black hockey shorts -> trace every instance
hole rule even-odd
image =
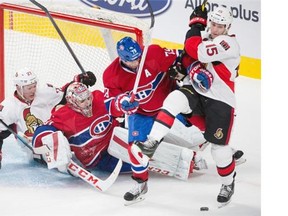
[[[189,99],[189,105],[192,110],[192,115],[199,115],[204,116],[205,120],[205,127],[206,127],[204,135],[205,139],[210,142],[214,144],[225,145],[229,143],[230,138],[234,120],[234,108],[230,106],[223,102],[206,97],[197,93],[194,88],[190,85],[186,85],[178,89]]]

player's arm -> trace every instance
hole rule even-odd
[[[198,56],[198,47],[200,43],[202,43],[201,31],[205,30],[205,29],[207,25],[207,11],[206,7],[203,12],[202,10],[202,6],[197,6],[194,10],[190,16],[189,27],[191,28],[187,31],[186,35],[185,46],[185,51],[193,58],[197,60],[199,59]]]
[[[63,92],[63,94],[62,98],[58,104],[57,105],[56,109],[67,103],[66,98],[66,92],[67,88],[71,83],[76,82],[80,82],[84,84],[88,87],[88,86],[92,87],[96,83],[97,79],[93,72],[88,71],[84,74],[82,73],[75,75],[72,81],[67,83],[60,88],[59,90]]]
[[[3,130],[1,131],[0,129],[0,153],[2,148],[3,142],[3,140],[10,136],[11,132],[8,130]],[[13,126],[13,125],[12,123],[11,125],[8,126],[12,128]]]
[[[193,62],[197,61],[187,54],[185,50],[181,50],[180,55],[178,55],[174,63],[169,67],[168,71],[167,71],[170,77],[171,78],[179,81],[183,81],[186,76],[188,75],[187,70],[187,69]]]
[[[213,40],[211,41],[204,41],[198,45],[198,57],[200,62],[205,63],[219,61],[220,61],[233,57],[237,58],[239,55],[239,50],[238,46],[233,38],[233,37],[228,36],[224,35],[220,35]]]
[[[116,118],[118,117],[122,117],[126,114],[129,115],[136,112],[139,106],[139,103],[136,99],[132,102],[130,102],[130,96],[128,92],[123,93],[118,90],[116,90],[105,88],[104,91],[104,100],[105,106],[109,114],[110,115]]]

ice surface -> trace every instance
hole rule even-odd
[[[206,215],[217,216],[261,216],[261,174],[260,103],[261,81],[240,76],[237,80],[237,118],[231,142],[232,147],[244,150],[247,162],[237,167],[237,173],[235,191],[232,201],[229,205],[221,209],[217,209],[216,197],[220,189],[220,184],[210,152],[209,145],[202,154],[208,162],[209,170],[195,171],[187,182],[170,177],[165,177],[151,172],[149,183],[149,189],[145,201],[129,206],[124,206],[123,196],[134,184],[129,174],[119,176],[114,185],[105,193],[99,192],[81,180],[58,172],[54,170],[49,170],[37,164],[28,158],[26,153],[20,145],[15,142],[13,136],[4,141],[2,168],[0,172],[0,216],[7,216],[37,216],[90,216],[95,215],[156,216],[183,216],[187,215],[196,216]],[[199,211],[201,206],[206,206],[210,209],[207,213]],[[96,171],[95,175],[104,177],[107,175]]]

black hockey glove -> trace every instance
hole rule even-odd
[[[186,70],[182,65],[182,64],[178,62],[178,63],[175,64],[169,67],[168,72],[168,73],[170,77],[170,78],[181,81],[184,79],[187,74]]]
[[[96,83],[97,79],[95,75],[91,71],[87,71],[84,75],[83,73],[77,75],[74,77],[74,81],[81,82],[87,86],[91,86],[90,87],[94,85]]]
[[[206,7],[204,7],[204,11],[202,11],[202,5],[198,6],[194,9],[194,10],[190,16],[190,20],[189,25],[191,28],[193,24],[196,24],[204,30],[207,25],[207,11]]]

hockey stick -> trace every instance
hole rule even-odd
[[[151,17],[151,21],[150,28],[148,33],[148,37],[145,44],[144,43],[144,47],[141,59],[135,81],[134,86],[133,88],[130,102],[133,102],[135,98],[137,91],[137,90],[139,83],[143,68],[147,53],[149,44],[151,43],[152,37],[152,31],[154,26],[155,20],[155,19],[154,15],[153,10],[149,1],[150,0],[146,0]]]
[[[206,5],[208,1],[209,0],[204,0],[201,6],[203,7],[201,8],[203,12],[204,10]]]
[[[27,143],[26,139],[21,136],[12,129],[1,119],[0,118],[0,122],[18,139],[28,148],[34,153],[37,154],[41,154],[45,153],[44,154],[48,151],[50,150],[46,147],[48,146],[42,146],[38,148],[34,148]]]
[[[115,168],[108,178],[104,180],[101,179],[95,176],[90,172],[83,168],[72,160],[70,162],[68,165],[68,169],[70,173],[71,173],[75,176],[81,178],[81,179],[97,189],[103,192],[110,188],[117,178],[121,169],[122,165],[122,161],[120,158]],[[0,118],[0,122],[14,135],[27,147],[34,153],[37,154],[45,154],[50,151],[48,147],[46,145],[39,147],[35,148],[28,144],[28,141],[13,130],[1,119]]]
[[[50,20],[52,24],[56,30],[59,36],[60,36],[66,47],[69,51],[73,58],[83,74],[84,74],[85,76],[86,72],[71,47],[64,36],[62,32],[56,23],[46,7],[45,7],[41,4],[34,0],[31,0],[29,1],[38,7],[43,10]]]

